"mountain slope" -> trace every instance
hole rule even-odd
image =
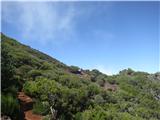
[[[36,114],[42,115],[45,119],[76,120],[145,120],[160,120],[160,73],[152,74],[147,73],[143,72],[136,72],[130,69],[122,70],[118,75],[108,76],[103,74],[97,70],[84,70],[79,68],[75,66],[68,66],[61,62],[41,52],[24,45],[13,39],[1,34],[2,62],[1,64],[2,68],[2,102],[3,104],[2,109],[2,113],[9,116],[13,119],[22,119],[21,114],[22,114],[19,110],[19,105],[16,96],[18,91],[24,91],[28,96],[32,97],[34,102],[32,111]],[[8,97],[12,94],[12,98]],[[12,99],[12,101],[8,101],[8,99]]]

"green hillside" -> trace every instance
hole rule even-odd
[[[1,97],[2,101],[1,102],[2,115],[10,116],[14,120],[21,120],[20,116],[21,116],[19,100],[18,102],[17,97],[17,92],[23,91],[34,100],[33,108],[33,112],[36,114],[42,115],[45,120],[55,119],[56,120],[160,120],[160,73],[151,74],[144,72],[136,72],[131,69],[127,69],[120,71],[118,75],[109,76],[102,73],[95,69],[91,71],[92,70],[84,70],[78,67],[74,66],[68,66],[61,62],[43,53],[28,46],[24,45],[13,39],[1,34],[1,90],[2,88]]]

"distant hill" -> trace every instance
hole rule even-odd
[[[160,73],[151,74],[144,72],[136,72],[131,69],[127,69],[120,71],[118,75],[109,76],[102,73],[95,69],[91,71],[89,70],[84,70],[76,66],[69,66],[43,53],[28,46],[24,45],[13,39],[8,37],[1,33],[1,53],[2,57],[1,62],[2,74],[1,72],[2,80],[2,115],[10,116],[13,120],[22,119],[22,110],[20,109],[20,105],[17,99],[17,92],[22,91],[33,99],[34,103],[32,107],[33,107],[33,113],[37,114],[42,115],[45,120],[53,119],[66,120],[160,120]]]

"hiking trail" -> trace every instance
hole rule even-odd
[[[33,102],[32,98],[31,98],[28,96],[23,92],[18,92],[18,99],[20,102],[20,108],[23,115],[21,116],[25,117],[22,119],[27,120],[42,120],[43,116],[35,114],[32,112],[33,106]]]

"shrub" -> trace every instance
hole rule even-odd
[[[1,54],[1,69],[2,67],[1,71],[2,75],[1,73],[1,79],[2,81],[0,82],[4,83],[2,85],[2,91],[8,87],[12,85],[13,85],[13,77],[15,73],[14,61],[13,58],[9,53],[10,52],[8,48],[8,47],[3,44],[1,46],[2,49]]]
[[[0,111],[4,114],[9,116],[14,119],[17,118],[18,118],[19,109],[19,105],[17,99],[13,97],[12,96],[11,94],[7,94],[7,95],[2,94],[1,97],[1,110],[3,111]]]
[[[23,88],[24,92],[29,95],[31,96],[35,96],[36,98],[36,94],[38,91],[36,84],[34,81],[28,81],[24,84]]]
[[[29,77],[33,78],[34,81],[37,76],[41,76],[42,74],[43,73],[39,70],[31,70],[28,74]]]
[[[73,73],[79,73],[79,70],[80,68],[76,66],[70,66],[70,71]]]
[[[102,96],[101,95],[98,95],[94,96],[94,102],[97,104],[103,104],[105,102]]]
[[[42,66],[39,68],[43,70],[48,70],[52,68],[51,65],[53,65],[48,63],[48,62],[43,62]]]
[[[33,106],[33,113],[43,115],[47,115],[49,111],[49,104],[46,102],[36,101],[34,105]]]

